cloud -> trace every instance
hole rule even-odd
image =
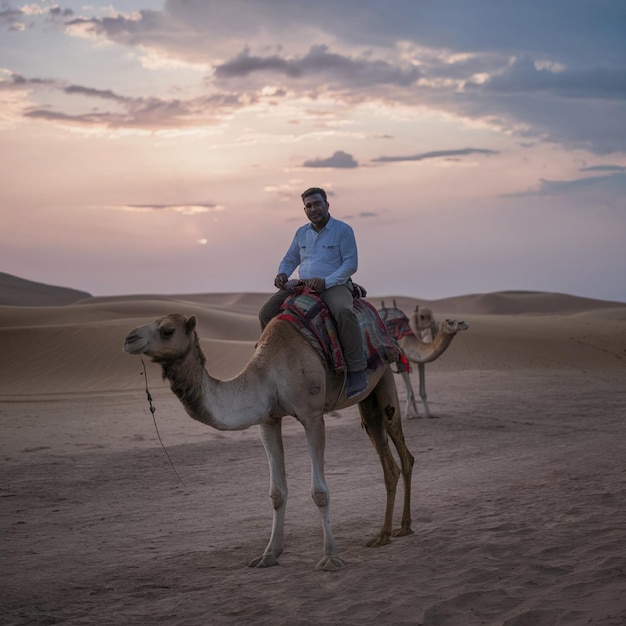
[[[317,45],[311,47],[305,56],[292,58],[284,58],[274,55],[266,57],[252,56],[247,49],[242,52],[233,60],[216,66],[215,75],[217,79],[229,79],[237,77],[246,77],[254,73],[277,73],[293,79],[316,76],[326,81],[357,85],[382,85],[389,84],[407,87],[415,84],[422,74],[416,66],[408,65],[404,67],[399,64],[394,64],[381,60],[373,60],[365,56],[353,57],[331,52],[327,45]]]
[[[19,8],[9,8],[4,2],[2,8],[0,8],[0,24],[6,25],[8,31],[23,31],[34,23],[39,16],[44,16],[46,22],[51,23],[60,22],[65,18],[71,17],[73,13],[72,9],[62,9],[57,5],[49,7],[41,6],[34,3],[24,4]],[[28,25],[24,23],[26,19],[29,21]]]
[[[360,211],[359,213],[353,214],[347,213],[349,214],[343,214],[342,219],[350,220],[357,219],[367,219],[380,217],[378,213],[373,211]]]
[[[585,191],[594,192],[599,191],[604,195],[610,191],[617,192],[622,198],[626,191],[626,168],[621,168],[617,172],[604,176],[585,177],[568,180],[551,180],[541,179],[538,186],[534,189],[514,194],[508,194],[502,197],[524,198],[522,197],[545,197],[575,195]],[[599,168],[587,168],[587,171],[596,170]]]
[[[69,8],[62,9],[58,6],[54,6],[49,9],[49,13],[54,16],[65,17],[70,17],[74,15],[74,11]]]
[[[156,97],[128,97],[120,95],[109,89],[99,89],[74,84],[67,86],[56,80],[29,79],[14,73],[11,82],[6,81],[7,86],[15,85],[33,89],[44,88],[60,91],[69,96],[79,96],[113,102],[118,106],[115,110],[92,110],[82,113],[69,113],[51,108],[33,106],[23,112],[24,117],[79,126],[100,126],[108,128],[164,129],[176,127],[182,128],[216,124],[225,116],[229,115],[235,110],[249,105],[254,102],[254,98],[225,92],[211,94],[183,100],[177,98],[171,99]],[[6,83],[0,82],[0,89]]]
[[[19,9],[7,8],[3,8],[0,12],[0,24],[5,25],[8,31],[16,31],[23,30],[25,27],[20,20],[23,18],[23,11]]]
[[[225,206],[212,203],[180,203],[178,204],[138,204],[116,205],[105,207],[111,210],[140,213],[163,212],[172,212],[187,216],[213,212],[217,212],[225,210]]]
[[[525,50],[534,55],[567,57],[598,62],[614,57],[616,48],[623,48],[623,0],[603,0],[601,7],[587,0],[528,0],[518,3],[499,3],[492,0],[477,0],[470,5],[464,0],[442,0],[438,2],[416,2],[412,0],[389,0],[383,5],[380,0],[318,0],[311,2],[292,0],[167,0],[163,10],[143,10],[133,14],[74,20],[89,24],[92,30],[114,41],[128,45],[150,45],[156,42],[163,47],[179,52],[202,48],[209,53],[215,47],[223,48],[226,42],[258,42],[267,47],[278,41],[294,49],[299,42],[316,40],[345,42],[350,46],[394,48],[398,42],[411,42],[424,48],[436,48],[465,53],[496,51],[507,57]]]
[[[612,165],[599,165],[595,166],[592,166],[581,168],[581,172],[602,172],[600,171],[609,172],[622,172],[626,171],[626,167],[622,166]]]
[[[38,118],[67,123],[154,128],[214,123],[222,116],[263,100],[268,84],[290,104],[327,98],[353,109],[371,104],[433,111],[472,123],[477,121],[497,131],[603,154],[626,152],[626,48],[623,35],[623,0],[603,0],[601,7],[586,0],[532,0],[511,4],[477,0],[469,6],[465,0],[443,0],[438,3],[392,0],[383,6],[379,0],[318,0],[314,3],[291,0],[167,0],[163,9],[111,14],[105,17],[82,15],[65,20],[66,33],[100,39],[133,49],[135,58],[159,58],[164,64],[182,62],[213,68],[206,77],[204,97],[178,101],[160,94],[148,102],[119,96],[117,103],[128,108],[126,113],[100,111],[98,116],[73,113],[57,104],[38,107],[31,113]],[[116,82],[94,87],[103,101],[124,91]],[[6,8],[0,12],[0,20],[7,25],[18,23],[24,11]],[[31,20],[73,16],[55,6],[43,16],[30,15]],[[220,106],[210,97],[230,99],[230,105]]]
[[[626,70],[622,67],[598,67],[574,69],[544,67],[528,55],[522,55],[514,60],[510,65],[503,70],[494,74],[480,84],[470,81],[466,84],[466,89],[478,89],[487,92],[514,94],[519,93],[548,93],[563,98],[588,98],[623,99],[626,95]]]
[[[114,93],[110,89],[105,90],[85,87],[77,85],[71,85],[64,88],[63,91],[67,94],[75,95],[76,94],[110,100],[125,102],[131,101],[127,98],[125,98]]]
[[[0,88],[7,89],[11,89],[15,86],[22,88],[54,87],[58,85],[57,81],[44,79],[35,78],[27,79],[23,75],[15,73],[11,73],[9,79],[10,80],[0,80]]]
[[[397,156],[384,156],[373,159],[373,162],[387,163],[394,162],[419,161],[432,159],[443,158],[449,159],[450,158],[465,156],[473,154],[494,155],[500,152],[488,149],[470,148],[463,148],[465,149],[433,151],[415,155]]]
[[[331,157],[324,159],[315,159],[306,161],[303,163],[303,167],[314,168],[357,168],[359,165],[352,155],[342,151],[336,151]]]
[[[148,10],[142,10],[136,13],[126,14],[119,12],[112,16],[87,18],[78,17],[67,22],[66,27],[70,33],[75,31],[83,34],[87,33],[96,36],[100,36],[118,43],[132,46],[137,45],[149,45],[150,41],[158,34],[160,30],[166,27],[171,36],[175,36],[177,31],[175,22],[167,12]]]

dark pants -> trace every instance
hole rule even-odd
[[[348,371],[357,371],[366,369],[366,361],[363,346],[363,341],[360,327],[353,308],[353,299],[351,291],[348,285],[337,285],[323,291],[320,296],[327,306],[336,324],[339,339]],[[291,293],[285,290],[279,290],[264,304],[259,313],[259,318],[262,330],[280,311],[282,303]]]

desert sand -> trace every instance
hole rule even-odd
[[[440,359],[426,367],[428,399],[436,419],[403,419],[405,438],[416,460],[413,476],[413,534],[376,549],[364,546],[382,525],[385,496],[380,466],[354,407],[327,415],[326,465],[334,533],[347,568],[331,574],[314,569],[322,553],[321,522],[311,498],[309,465],[303,431],[295,420],[285,417],[284,431],[289,483],[285,548],[278,567],[252,569],[246,563],[263,551],[271,528],[268,463],[256,429],[221,433],[190,419],[162,380],[158,366],[146,361],[147,380],[156,410],[154,417],[181,484],[160,444],[147,400],[141,359],[121,351],[127,331],[170,312],[196,315],[210,373],[223,379],[237,375],[251,355],[259,333],[256,312],[268,294],[145,295],[99,298],[15,280],[0,283],[0,326],[1,530],[2,534],[0,622],[6,625],[70,624],[265,625],[363,624],[469,626],[625,625],[626,616],[626,304],[549,293],[503,292],[429,301],[407,296],[370,296],[373,305],[394,300],[408,315],[418,303],[432,308],[436,318],[454,317],[470,324]],[[405,395],[401,379],[395,377],[403,407]]]

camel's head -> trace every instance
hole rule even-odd
[[[448,335],[454,335],[459,332],[468,329],[469,325],[463,321],[451,319],[445,319],[441,325],[436,321],[430,308],[416,306],[410,321],[411,328],[420,340],[425,343],[432,343],[437,335],[442,332]]]
[[[432,343],[439,330],[439,326],[434,319],[431,309],[417,305],[409,322],[411,328],[420,341],[427,343]]]
[[[420,329],[433,328],[436,323],[433,316],[432,310],[429,308],[416,306],[414,313],[414,322],[416,327]]]
[[[461,331],[469,329],[469,324],[461,320],[450,319],[446,319],[442,325],[442,329],[445,333],[453,335]]]
[[[197,320],[195,316],[187,317],[180,314],[170,314],[149,324],[135,328],[126,336],[124,344],[124,351],[133,354],[145,354],[158,362],[167,362],[176,360],[186,355],[192,346],[198,342],[195,330]]]

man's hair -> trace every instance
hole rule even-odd
[[[318,194],[322,196],[326,204],[328,203],[327,199],[327,195],[324,189],[316,187],[311,187],[306,190],[301,194],[301,198],[304,202],[307,197],[316,194]]]

